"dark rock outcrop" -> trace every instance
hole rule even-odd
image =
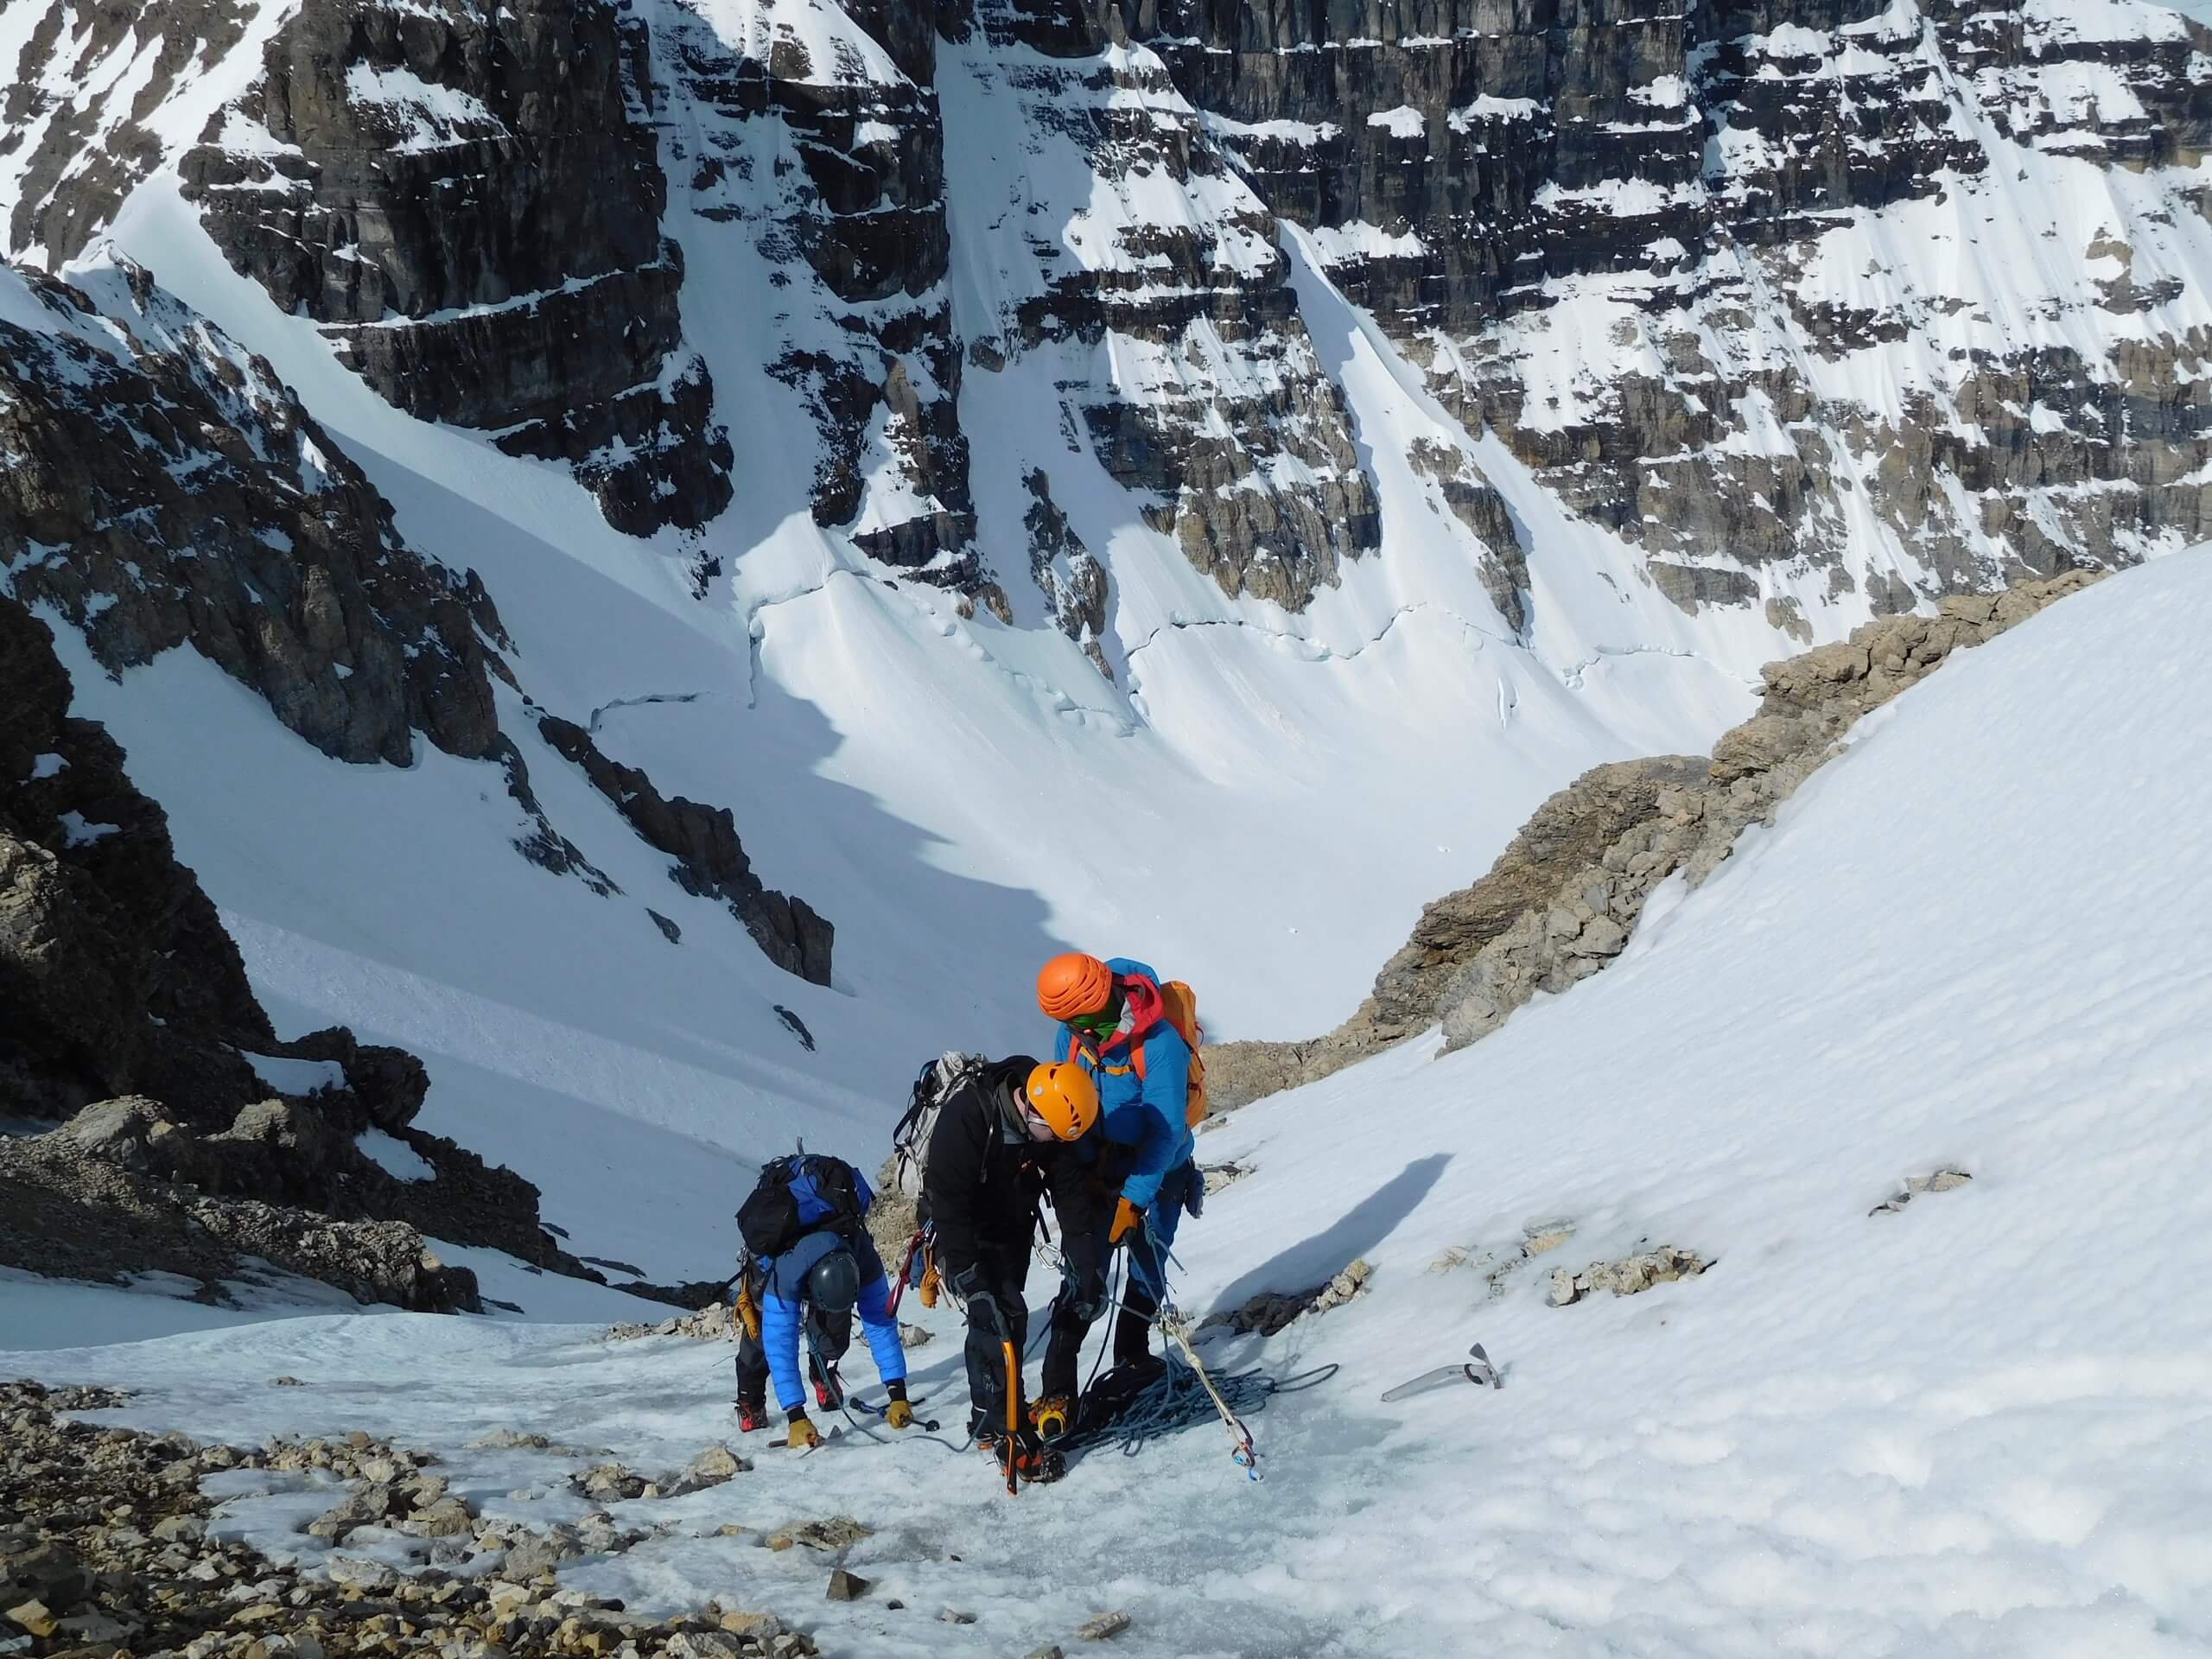
[[[866,3],[817,16],[831,38],[810,49],[785,24],[750,52],[683,6],[660,8],[652,39],[664,163],[689,180],[695,211],[708,220],[745,225],[769,274],[767,302],[795,324],[767,372],[799,392],[822,447],[811,493],[815,522],[847,531],[858,550],[901,575],[972,595],[995,582],[977,549],[967,439],[957,417],[962,362],[945,283],[950,239],[945,214],[944,130],[933,77],[938,37],[929,9]]]
[[[16,601],[0,596],[0,1117],[59,1125],[44,1135],[0,1138],[1,1263],[82,1278],[163,1270],[195,1276],[217,1297],[225,1281],[250,1276],[254,1258],[334,1284],[360,1299],[420,1308],[474,1307],[474,1278],[439,1265],[422,1244],[424,1235],[502,1249],[537,1265],[595,1278],[542,1230],[535,1186],[413,1125],[429,1084],[422,1062],[400,1050],[361,1044],[342,1027],[280,1042],[251,989],[239,954],[193,873],[177,861],[162,811],[129,781],[121,749],[99,723],[70,716],[71,685],[45,626]],[[393,1139],[428,1167],[425,1179],[391,1175],[357,1144],[371,1131]]]
[[[540,720],[540,731],[551,747],[577,767],[650,846],[671,857],[670,878],[694,895],[721,899],[776,965],[816,984],[830,983],[835,928],[802,899],[766,888],[753,871],[736,833],[732,812],[678,797],[664,798],[644,772],[616,763],[601,753],[584,728],[549,715]]]
[[[164,813],[129,783],[119,748],[98,723],[69,717],[71,686],[45,626],[16,602],[0,596],[0,1114],[34,1119],[60,1119],[92,1101],[158,1086],[186,1109],[222,1117],[262,1087],[237,1047],[273,1052],[275,1036],[252,994],[237,950],[194,874],[175,860]]]
[[[1022,481],[1032,499],[1023,522],[1028,533],[1032,577],[1047,601],[1053,623],[1063,633],[1080,645],[1092,662],[1110,682],[1114,677],[1101,645],[1106,635],[1109,578],[1104,565],[1090,552],[1052,499],[1049,478],[1041,469],[1031,469]]]
[[[0,1140],[0,1263],[61,1279],[118,1282],[143,1273],[166,1273],[200,1282],[200,1298],[224,1306],[230,1284],[266,1278],[266,1267],[334,1286],[363,1304],[382,1303],[420,1312],[481,1312],[474,1273],[441,1262],[413,1225],[391,1220],[340,1221],[308,1210],[251,1198],[201,1194],[189,1185],[142,1174],[83,1151],[54,1135],[30,1140]]]
[[[713,420],[713,391],[704,363],[681,339],[681,253],[659,232],[667,189],[650,124],[645,36],[606,0],[514,0],[489,9],[448,0],[399,3],[308,0],[269,42],[252,89],[216,115],[180,165],[187,190],[218,245],[285,310],[315,318],[343,359],[394,404],[420,416],[491,429],[507,451],[566,460],[595,491],[611,522],[631,532],[704,524],[730,501],[733,449]]]
[[[0,322],[0,558],[22,602],[52,605],[82,630],[101,665],[116,673],[186,643],[260,694],[285,725],[335,759],[410,764],[416,730],[449,753],[482,759],[500,752],[491,683],[505,637],[480,582],[413,556],[394,531],[390,505],[260,360],[162,291],[142,267],[118,264],[82,276],[89,293],[22,271],[0,270],[0,280],[25,283],[55,320],[51,332]]]

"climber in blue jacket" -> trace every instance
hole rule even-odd
[[[874,1244],[863,1227],[824,1225],[808,1232],[775,1257],[753,1257],[741,1276],[736,1305],[741,1332],[737,1360],[739,1427],[747,1432],[766,1425],[765,1386],[772,1376],[779,1405],[786,1413],[790,1446],[809,1449],[822,1440],[808,1414],[798,1356],[802,1328],[810,1338],[810,1364],[817,1401],[825,1408],[842,1403],[835,1367],[850,1345],[852,1315],[857,1312],[879,1374],[890,1397],[884,1420],[893,1428],[906,1428],[914,1421],[906,1388],[906,1363],[897,1325],[890,1311],[887,1275]],[[865,1210],[867,1187],[855,1172]]]
[[[1098,1177],[1117,1197],[1109,1208],[1107,1243],[1129,1244],[1129,1277],[1113,1341],[1114,1363],[1143,1371],[1159,1368],[1149,1352],[1148,1331],[1165,1290],[1165,1259],[1184,1212],[1199,1213],[1204,1186],[1193,1164],[1194,1140],[1187,1118],[1192,1055],[1188,1043],[1168,1020],[1156,970],[1140,961],[1068,953],[1047,962],[1037,980],[1039,1008],[1056,1022],[1054,1060],[1077,1059],[1091,1075],[1101,1102],[1098,1127],[1084,1144],[1096,1146]],[[1058,1368],[1048,1351],[1046,1392],[1074,1360],[1071,1351]]]

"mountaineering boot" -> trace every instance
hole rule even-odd
[[[824,1367],[816,1355],[810,1353],[808,1357],[809,1375],[818,1408],[826,1410],[836,1409],[844,1403],[842,1387],[833,1370]]]
[[[1112,1345],[1114,1364],[1119,1367],[1145,1361],[1150,1357],[1149,1332],[1156,1306],[1133,1288],[1117,1315]]]
[[[1073,1402],[1065,1395],[1052,1395],[1033,1402],[1029,1413],[1030,1425],[1039,1440],[1047,1445],[1064,1439],[1074,1428],[1076,1415]]]
[[[1023,1484],[1046,1484],[1059,1479],[1066,1470],[1062,1453],[1040,1443],[1034,1433],[1024,1429],[1014,1441],[1014,1471]],[[978,1431],[976,1444],[991,1459],[995,1468],[1003,1472],[1006,1464],[1007,1430],[995,1425]]]
[[[764,1427],[767,1421],[764,1401],[755,1401],[741,1398],[735,1403],[739,1428],[742,1433],[751,1433]]]

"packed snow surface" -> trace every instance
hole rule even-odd
[[[1078,1462],[1065,1484],[1007,1499],[976,1453],[847,1436],[804,1459],[769,1451],[727,1488],[616,1506],[621,1521],[671,1529],[626,1554],[568,1569],[570,1582],[650,1611],[722,1601],[778,1611],[843,1655],[1024,1653],[1109,1607],[1134,1615],[1122,1654],[2193,1655],[2212,1646],[2212,556],[2200,551],[2111,580],[1957,661],[1881,713],[1711,880],[1647,926],[1615,968],[1443,1060],[1421,1041],[1243,1113],[1200,1141],[1202,1160],[1251,1166],[1184,1230],[1177,1297],[1193,1314],[1318,1282],[1357,1255],[1376,1267],[1367,1294],[1270,1338],[1210,1343],[1217,1370],[1343,1368],[1256,1418],[1263,1483],[1246,1480],[1214,1427]],[[652,1472],[731,1433],[726,1351],[673,1338],[611,1344],[594,1330],[391,1315],[304,1319],[18,1358],[40,1376],[139,1389],[118,1421],[237,1440],[361,1427],[440,1452],[461,1490],[493,1513],[570,1519],[582,1509],[563,1477],[607,1452]],[[1549,1270],[1617,1258],[1646,1243],[1694,1249],[1712,1268],[1633,1298],[1547,1306]],[[876,1586],[855,1604],[823,1601],[824,1559],[710,1534],[841,1513],[874,1527],[848,1561]],[[226,1528],[285,1554],[320,1548],[296,1530],[328,1494],[240,1484]],[[1380,1393],[1481,1339],[1505,1372],[1502,1393],[1456,1386],[1384,1408]],[[957,1421],[965,1402],[944,1311],[912,1363],[927,1414]],[[575,1456],[469,1451],[467,1442],[497,1426],[552,1432]],[[1973,1180],[1871,1216],[1910,1178],[1948,1166]],[[1572,1236],[1522,1261],[1529,1227]]]

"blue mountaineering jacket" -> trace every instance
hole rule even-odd
[[[779,1407],[787,1412],[807,1402],[799,1358],[799,1344],[807,1294],[807,1274],[822,1257],[841,1246],[852,1249],[863,1279],[855,1307],[880,1380],[886,1382],[903,1380],[906,1373],[902,1345],[888,1304],[888,1284],[880,1256],[865,1231],[849,1240],[826,1228],[810,1233],[781,1255],[762,1262],[761,1339]]]
[[[1140,1080],[1127,1048],[1110,1048],[1101,1064],[1094,1064],[1087,1050],[1078,1050],[1069,1027],[1056,1025],[1054,1059],[1065,1062],[1075,1052],[1092,1077],[1101,1100],[1100,1131],[1107,1141],[1135,1150],[1135,1157],[1120,1192],[1139,1211],[1152,1208],[1165,1177],[1192,1158],[1195,1142],[1185,1120],[1191,1053],[1188,1044],[1164,1019],[1144,1039],[1146,1075]],[[1149,965],[1128,958],[1108,958],[1106,965],[1116,976],[1141,977],[1157,984],[1159,976]]]

